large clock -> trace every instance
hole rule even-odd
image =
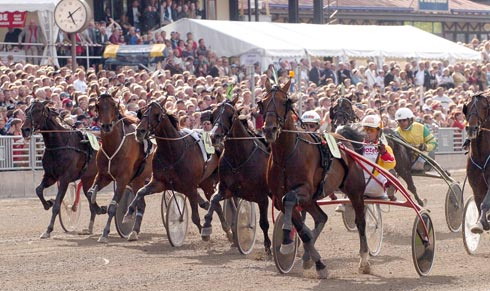
[[[80,31],[86,28],[92,16],[91,10],[88,4],[83,0],[61,0],[55,8],[54,13],[55,22],[61,30],[67,33],[75,33]]]

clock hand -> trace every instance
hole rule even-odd
[[[71,15],[76,14],[74,13],[81,9],[81,7],[80,7],[79,6],[76,10],[71,13]]]
[[[72,22],[76,25],[76,22],[75,22],[73,17],[71,12],[70,14],[69,12],[69,17],[67,18],[71,18]]]

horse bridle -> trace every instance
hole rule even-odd
[[[166,114],[166,110],[156,101],[153,101],[149,103],[147,107],[148,109],[145,114],[142,115],[142,119],[146,117],[147,119],[148,117],[148,128],[149,134],[151,134],[155,132],[156,127],[153,127],[151,124],[149,117],[149,113],[152,107],[152,106],[156,105],[161,114],[160,115],[158,119],[158,122],[161,122]]]
[[[351,121],[355,121],[357,117],[358,116],[353,116],[347,112],[343,111],[339,111],[338,108],[341,108],[344,101],[349,103],[349,104],[352,108],[352,101],[346,98],[342,97],[340,98],[339,98],[335,107],[338,107],[336,111],[334,112],[336,117],[337,115],[341,117],[346,121],[348,122]],[[337,122],[334,122],[335,126],[338,126]],[[333,119],[333,116],[330,116],[331,119]],[[337,120],[337,119],[338,118],[334,119]]]
[[[224,135],[228,135],[230,130],[231,130],[231,126],[228,128],[225,127],[223,123],[222,118],[226,108],[226,106],[228,106],[234,110],[235,110],[232,104],[231,104],[226,101],[225,101],[219,106],[222,106],[215,121],[214,120],[213,125],[214,125],[213,130],[219,126],[223,127]]]
[[[482,128],[482,124],[486,122],[487,121],[490,114],[490,102],[486,96],[480,94],[473,96],[471,103],[471,108],[470,106],[467,112],[468,112],[466,118],[469,122],[470,117],[476,115],[478,119],[478,122],[475,128],[477,132],[478,135],[482,129],[483,130],[489,131],[490,129],[486,128]],[[480,98],[484,98],[487,103],[487,109],[486,116],[483,118],[480,117],[478,113],[477,102]],[[471,127],[467,124],[466,129],[468,129]]]
[[[112,127],[116,126],[117,124],[118,123],[122,121],[125,117],[123,116],[122,115],[120,111],[120,101],[116,103],[116,102],[117,101],[113,100],[116,106],[114,106],[114,108],[117,118],[117,120],[112,120],[111,123]],[[109,97],[112,99],[114,98],[110,95],[106,94],[101,96],[100,99]],[[97,101],[97,105],[99,105],[99,102],[101,101]],[[104,125],[106,124],[101,124]]]
[[[263,117],[264,115],[264,121],[267,116],[270,113],[274,114],[278,122],[281,129],[284,127],[285,122],[288,112],[293,108],[290,104],[290,100],[287,96],[286,92],[282,91],[280,87],[276,85],[272,88],[270,92],[272,101],[268,103],[266,108],[264,108],[264,112]],[[277,112],[277,107],[275,101],[275,94],[278,90],[279,91],[286,95],[287,100],[285,105],[286,107],[285,112],[283,117],[279,116]],[[268,110],[272,102],[274,110]]]

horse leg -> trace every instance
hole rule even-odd
[[[50,237],[50,233],[53,231],[56,218],[58,216],[60,209],[61,203],[65,195],[66,191],[68,187],[68,182],[63,180],[61,180],[58,189],[57,196],[56,194],[56,199],[52,208],[52,214],[51,219],[46,231],[39,237],[42,239],[46,239]]]
[[[91,198],[89,194],[88,195],[88,191],[90,188],[91,184],[88,183],[93,179],[89,178],[82,178],[81,181],[82,181],[83,191],[89,203],[89,208],[91,213],[90,218],[89,224],[87,229],[83,229],[80,233],[80,234],[85,235],[89,235],[93,233],[93,228],[96,215],[104,214],[107,213],[107,207],[105,206],[100,207],[97,203],[93,204],[91,202]]]
[[[479,221],[475,225],[471,227],[471,231],[478,234],[483,233],[484,230],[489,230],[490,228],[487,217],[487,213],[490,209],[490,187],[486,192],[478,187],[474,188],[474,196],[476,205],[479,206],[480,214]]]
[[[224,199],[224,195],[222,191],[218,190],[216,194],[212,196],[210,206],[207,213],[204,217],[204,222],[203,227],[201,233],[201,237],[203,241],[209,241],[210,237],[212,233],[212,222],[214,211],[218,208],[222,209],[221,208],[220,202]],[[230,229],[228,226],[228,233],[225,229],[225,227],[226,221],[221,221],[223,228],[227,234],[227,236]]]
[[[365,207],[363,197],[362,198],[363,193],[357,193],[355,194],[348,194],[350,201],[351,199],[352,206],[355,212],[355,221],[358,231],[360,239],[360,255],[359,272],[363,274],[370,274],[370,264],[368,259],[369,257],[369,251],[366,234]]]
[[[317,203],[312,203],[311,206],[307,208],[308,213],[314,218],[315,227],[312,233],[313,236],[312,241],[313,246],[324,227],[328,219],[328,215],[319,207]],[[305,246],[304,253],[302,258],[303,262],[303,269],[309,269],[313,266],[313,262],[309,253]],[[304,218],[303,221],[304,223]]]
[[[319,253],[316,249],[314,245],[314,234],[306,225],[302,220],[299,212],[295,207],[292,212],[292,222],[298,233],[298,235],[303,243],[306,252],[308,252],[311,258],[315,262],[316,270],[318,275],[321,279],[327,277],[327,270],[326,265],[322,262],[321,257]],[[288,231],[287,235],[289,236],[290,234]]]
[[[268,217],[267,219],[269,201],[267,195],[263,200],[258,203],[259,209],[260,218],[259,219],[259,224],[264,236],[264,246],[266,255],[268,258],[272,257],[271,246],[271,241],[268,234],[269,226]]]
[[[45,210],[49,210],[53,205],[54,204],[54,200],[52,200],[46,201],[43,193],[44,189],[49,187],[55,183],[56,179],[50,176],[44,175],[42,180],[38,187],[36,187],[35,191],[41,202],[42,203]]]
[[[191,208],[191,218],[194,224],[197,226],[199,233],[201,233],[202,227],[200,223],[200,220],[198,208],[198,203],[199,199],[202,199],[198,193],[197,189],[193,188],[190,193],[186,193],[187,197],[188,197]]]
[[[123,219],[122,223],[127,223],[138,207],[138,211],[142,211],[140,217],[141,215],[141,220],[138,224],[136,221],[133,227],[133,230],[139,232],[141,224],[142,218],[145,208],[146,204],[141,204],[141,200],[142,201],[146,195],[154,194],[155,193],[164,191],[164,185],[163,183],[152,178],[150,182],[146,185],[139,189],[136,194],[135,197],[129,206],[127,211]]]
[[[397,169],[397,172],[407,184],[407,187],[409,191],[413,194],[415,199],[420,206],[423,206],[427,204],[427,200],[425,199],[421,199],[418,195],[416,187],[410,169]]]
[[[108,208],[108,217],[106,225],[101,236],[99,237],[98,242],[101,243],[108,243],[108,236],[110,232],[110,228],[112,220],[116,213],[117,206],[123,194],[126,189],[127,182],[125,178],[124,180],[123,178],[124,182],[118,181],[114,182],[116,183],[115,192]]]
[[[107,175],[105,175],[98,173],[94,181],[92,186],[88,191],[87,196],[91,198],[90,199],[91,204],[95,204],[96,200],[97,192],[102,189],[109,184],[112,180],[112,178]]]

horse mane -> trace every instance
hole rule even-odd
[[[179,130],[180,127],[179,126],[178,118],[172,113],[166,113],[171,123],[176,130]]]
[[[364,135],[360,132],[356,130],[349,126],[343,125],[345,126],[339,126],[336,131],[336,133],[347,139],[358,142],[362,142],[364,139]],[[354,149],[357,153],[362,154],[363,145],[358,143],[352,143],[352,145]]]

